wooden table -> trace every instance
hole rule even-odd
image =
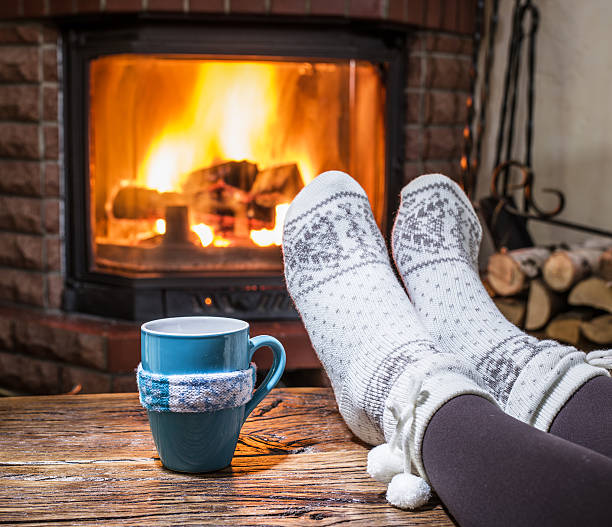
[[[239,525],[328,525],[344,522],[360,525],[420,525],[453,526],[452,522],[437,502],[416,513],[395,509],[384,501],[385,486],[371,479],[364,470],[368,448],[349,433],[338,413],[331,390],[320,388],[276,389],[257,407],[244,425],[231,467],[213,474],[189,475],[170,472],[162,467],[151,436],[145,411],[141,408],[136,394],[114,394],[0,398],[0,524],[39,525],[61,524],[146,525],[190,524]]]

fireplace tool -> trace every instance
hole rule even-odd
[[[549,210],[545,210],[537,204],[534,198],[534,172],[532,166],[532,155],[534,120],[534,83],[536,38],[540,17],[539,10],[531,0],[516,0],[513,12],[513,19],[496,146],[495,167],[491,179],[491,196],[480,201],[479,205],[497,247],[505,246],[509,249],[532,246],[533,242],[527,228],[527,220],[534,220],[601,236],[612,237],[612,232],[593,226],[580,224],[556,218],[565,208],[565,196],[559,189],[546,188],[541,190],[546,193],[554,194],[558,200],[556,206]],[[486,120],[486,101],[493,58],[493,43],[497,25],[499,1],[494,0],[490,18],[487,50],[481,95],[481,104],[474,158],[470,164],[469,155],[473,143],[470,123],[466,128],[466,146],[462,164],[462,174],[470,196],[474,190],[482,137]],[[527,91],[526,95],[527,113],[525,132],[525,151],[523,160],[511,158],[515,131],[515,121],[518,102],[522,50],[527,42]],[[482,28],[483,2],[479,2],[475,41],[479,44]],[[510,169],[518,169],[522,175],[519,182],[511,182]],[[516,204],[512,194],[517,191],[522,191],[522,208]],[[473,120],[474,112],[468,111],[468,124]],[[475,51],[473,70],[476,66],[477,56]],[[471,99],[468,104],[473,107]]]

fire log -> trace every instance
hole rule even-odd
[[[497,294],[504,296],[512,296],[522,291],[527,285],[527,278],[535,278],[539,273],[541,267],[546,260],[550,255],[550,250],[542,247],[534,247],[507,251],[503,250],[492,255],[489,260],[487,268],[488,273],[487,277],[491,286]]]
[[[571,250],[556,250],[546,261],[542,269],[543,278],[549,287],[553,290],[559,292],[564,292],[569,290],[574,284],[590,275],[598,269],[602,250],[598,249],[579,248]]]
[[[522,327],[525,319],[526,307],[526,301],[514,298],[509,298],[497,297],[492,299],[505,318],[513,324],[519,327]]]
[[[582,322],[580,326],[582,333],[588,340],[600,345],[608,345],[612,344],[612,314],[605,314],[588,321]]]
[[[592,277],[578,283],[571,291],[568,298],[569,304],[587,306],[607,311],[608,313],[612,313],[612,284],[598,277]]]
[[[546,327],[546,336],[552,339],[557,340],[579,347],[581,340],[581,326],[592,314],[582,311],[569,311],[555,317]]]
[[[602,278],[607,281],[612,281],[612,248],[609,248],[600,255],[598,267],[598,275]]]
[[[154,219],[164,217],[166,207],[185,205],[185,199],[180,194],[172,192],[161,193],[156,190],[143,187],[133,186],[127,186],[120,189],[115,196],[112,203],[112,214],[115,219]]]
[[[289,164],[268,168],[258,173],[250,190],[252,198],[256,205],[263,207],[273,207],[279,204],[286,203],[290,203],[297,194],[304,186],[299,170],[296,164]]]
[[[211,215],[223,215],[235,217],[240,227],[236,234],[242,236],[248,236],[249,227],[248,219],[262,220],[268,224],[274,220],[274,206],[283,203],[289,203],[304,186],[297,165],[291,164],[274,167],[258,172],[257,165],[246,161],[231,161],[191,172],[185,179],[181,193],[173,192],[161,193],[154,189],[133,185],[121,188],[112,199],[111,208],[113,217],[117,219],[154,219],[164,217],[167,206],[188,206],[195,216]]]
[[[158,212],[162,207],[160,194],[157,190],[140,187],[129,186],[120,189],[117,193],[113,201],[112,212],[114,217],[120,219],[143,219],[160,217]]]
[[[183,190],[188,193],[206,191],[211,187],[222,183],[226,186],[233,187],[244,192],[249,192],[257,174],[257,165],[246,161],[230,161],[194,171],[188,174],[182,186]]]
[[[163,243],[168,245],[185,244],[190,244],[192,236],[190,235],[188,212],[188,207],[184,206],[168,206],[165,211],[166,231],[163,237]]]
[[[548,289],[545,284],[541,279],[535,279],[530,282],[525,325],[525,329],[530,330],[536,330],[545,326],[550,320],[554,316],[562,310],[566,303],[563,296]]]

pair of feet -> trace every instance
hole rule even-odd
[[[504,319],[483,287],[476,269],[482,228],[469,201],[455,182],[439,174],[419,177],[404,188],[392,236],[393,260],[409,295],[396,278],[383,238],[374,220],[365,191],[345,173],[332,171],[320,175],[299,193],[289,209],[284,225],[283,246],[286,283],[319,357],[331,381],[340,411],[351,430],[361,439],[378,447],[370,452],[368,470],[374,478],[390,483],[387,496],[392,504],[411,509],[424,503],[430,495],[420,448],[428,422],[442,405],[458,395],[475,394],[494,402],[513,417],[546,431],[567,399],[589,379],[609,373],[604,369],[589,363],[585,354],[571,347],[530,337]]]

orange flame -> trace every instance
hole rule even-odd
[[[275,211],[275,224],[272,230],[267,229],[253,230],[250,231],[250,239],[257,245],[263,247],[273,245],[280,246],[282,243],[282,231],[285,217],[289,207],[289,204],[281,204],[276,206]]]
[[[212,228],[204,223],[201,223],[196,225],[192,225],[191,229],[198,237],[202,246],[205,247],[209,246],[214,240],[214,232]]]
[[[200,223],[192,226],[191,225],[191,229],[198,237],[202,246],[206,247],[212,244],[215,247],[226,247],[231,245],[231,241],[226,239],[219,235],[216,235],[213,228],[208,225],[204,223]]]
[[[166,223],[164,219],[160,218],[156,220],[154,228],[154,232],[161,235],[165,234],[166,230]]]
[[[218,247],[227,247],[231,245],[231,241],[223,238],[219,236],[220,237],[216,237],[213,241],[213,246]]]
[[[263,222],[260,207],[266,208],[291,199],[289,195],[274,190],[251,192],[252,181],[240,181],[235,197],[231,197],[232,184],[209,182],[216,193],[206,196],[208,184],[198,180],[200,172],[226,162],[244,160],[257,165],[251,168],[256,174],[285,165],[297,164],[304,183],[310,182],[319,171],[334,168],[356,173],[371,199],[380,220],[384,198],[384,181],[377,176],[384,173],[384,112],[386,96],[378,67],[365,61],[284,61],[243,59],[211,60],[207,58],[160,55],[119,54],[92,59],[90,71],[90,171],[96,243],[136,244],[153,238],[156,244],[167,229],[163,211],[170,206],[188,206],[190,227],[199,236],[200,242],[193,236],[195,243],[207,247],[280,245],[282,221],[277,208],[274,227]],[[124,186],[149,188],[158,191],[137,193],[115,210],[117,189]],[[116,210],[130,213],[115,216]]]
[[[263,63],[207,61],[197,63],[197,74],[191,99],[185,103],[184,109],[169,122],[152,143],[144,160],[139,167],[138,180],[148,187],[162,192],[179,189],[183,178],[191,172],[200,168],[210,166],[221,160],[256,160],[260,166],[271,166],[286,163],[297,163],[304,181],[309,182],[315,175],[308,151],[297,146],[284,148],[281,152],[271,147],[269,138],[274,136],[280,119],[279,108],[283,94],[278,88],[278,65]]]
[[[309,152],[299,151],[299,147],[289,147],[280,152],[270,147],[270,137],[274,137],[273,131],[279,119],[278,110],[282,93],[278,88],[278,67],[272,64],[208,61],[197,64],[198,71],[192,97],[185,105],[184,111],[171,120],[152,143],[144,160],[140,165],[138,179],[148,187],[163,192],[180,190],[182,182],[187,175],[197,169],[211,165],[220,160],[255,160],[261,166],[297,162],[304,182],[310,181],[315,175]],[[281,245],[282,225],[288,205],[277,205],[274,229],[250,230],[250,240],[259,246]],[[231,241],[216,234],[211,226],[204,223],[199,223],[191,226],[191,230],[196,233],[202,246],[226,247],[232,245]],[[162,234],[166,229],[159,219],[155,226],[155,232]]]

